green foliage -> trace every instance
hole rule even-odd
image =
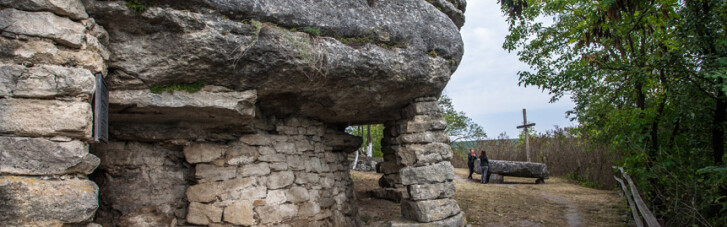
[[[464,112],[455,110],[453,106],[452,101],[445,93],[438,100],[438,104],[442,110],[443,116],[447,124],[445,132],[451,139],[452,143],[462,140],[473,141],[484,139],[486,135],[483,128],[477,124],[470,118],[466,116]]]
[[[366,44],[374,44],[388,49],[395,48],[406,48],[408,44],[404,43],[382,42],[378,40],[373,32],[364,36],[350,37],[334,36],[334,38],[347,45],[352,46],[362,46]]]
[[[365,224],[367,224],[371,221],[371,217],[367,215],[363,215],[360,217],[361,221]]]
[[[144,12],[147,8],[146,4],[142,1],[138,0],[127,0],[126,2],[126,6],[131,10],[138,13]]]
[[[580,185],[586,187],[592,188],[596,188],[596,184],[588,179],[587,177],[579,175],[578,173],[574,172],[570,172],[564,176],[566,179],[574,181]]]
[[[302,30],[304,32],[314,36],[320,36],[322,34],[320,28],[314,27],[303,27]]]
[[[261,28],[262,28],[262,24],[261,22],[254,19],[250,19],[249,22],[252,25],[256,28],[257,32],[258,34]]]
[[[205,84],[201,82],[197,82],[195,83],[183,83],[179,84],[159,85],[155,85],[150,87],[150,91],[153,93],[160,94],[165,92],[169,92],[172,93],[175,91],[185,91],[191,93],[197,92],[198,91],[202,89],[205,85]]]
[[[384,157],[381,149],[381,139],[383,138],[383,134],[384,128],[383,124],[376,124],[370,125],[371,131],[371,141],[373,146],[372,153],[372,157]],[[365,151],[366,147],[368,143],[368,137],[367,139],[369,125],[361,125],[359,126],[351,126],[346,128],[346,132],[352,135],[359,136],[363,138],[363,142],[360,148],[361,151]]]
[[[727,25],[727,0],[680,1],[676,0],[596,1],[568,0],[551,1],[529,0],[501,0],[502,9],[509,17],[510,31],[502,48],[517,52],[521,60],[529,65],[532,70],[519,72],[520,85],[537,87],[549,91],[554,102],[568,93],[577,106],[568,114],[580,123],[579,132],[593,142],[609,145],[623,159],[614,161],[629,172],[658,218],[664,218],[667,226],[696,225],[727,226],[727,219],[724,214],[727,204],[727,183],[716,186],[712,183],[724,182],[722,172],[705,172],[705,167],[714,166],[716,171],[725,166],[724,157],[727,98],[725,94],[727,83]],[[541,18],[553,19],[553,23],[543,23]]]
[[[429,55],[431,57],[436,58],[438,55],[436,51],[432,50],[428,52],[427,55]]]

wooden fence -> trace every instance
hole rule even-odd
[[[625,180],[627,184],[618,176],[614,176],[614,178],[620,185],[623,191],[628,203],[637,227],[643,227],[645,222],[647,227],[656,227],[661,226],[653,214],[648,208],[639,193],[638,190],[632,180],[625,172],[622,167],[613,166],[614,169],[618,169],[622,176]]]

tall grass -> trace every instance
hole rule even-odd
[[[551,175],[568,178],[577,181],[582,185],[602,189],[613,189],[616,185],[613,179],[614,172],[611,168],[614,162],[620,159],[618,155],[604,147],[589,143],[586,138],[580,137],[573,128],[556,128],[542,133],[535,133],[530,135],[530,141],[531,157],[533,162],[545,163]],[[487,150],[488,158],[494,160],[526,161],[525,145],[523,136],[519,139],[511,139],[504,135],[500,135],[496,139],[477,141],[475,148],[478,154],[481,149]],[[466,161],[466,154],[468,147],[460,148],[452,147],[455,152],[451,163],[458,168],[467,168]]]

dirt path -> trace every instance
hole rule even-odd
[[[505,184],[481,184],[474,180],[467,180],[468,169],[455,169],[455,181],[457,185],[457,192],[455,197],[461,208],[467,215],[468,222],[473,226],[628,226],[628,212],[625,202],[615,191],[599,190],[583,187],[558,178],[547,179],[545,184],[534,184],[534,179],[509,177],[505,177]],[[378,187],[377,181],[381,174],[352,171],[351,175],[353,179],[359,208],[359,216],[367,226],[382,226],[389,221],[400,216],[399,204],[392,202],[372,198],[365,192]],[[472,178],[480,178],[476,173]]]
[[[567,208],[565,216],[569,226],[573,227],[582,226],[583,220],[583,219],[578,213],[578,209],[572,204],[566,200],[561,197],[552,195],[542,191],[542,195],[547,199],[562,205],[565,205]]]

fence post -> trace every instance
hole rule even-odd
[[[661,226],[660,224],[653,214],[648,208],[639,193],[635,185],[629,176],[625,172],[622,167],[613,166],[618,169],[628,184],[630,189],[630,193],[627,191],[626,186],[621,180],[616,177],[614,177],[622,186],[622,187],[631,207],[633,214],[633,207],[631,203],[630,196],[633,196],[633,201],[638,209],[638,211],[641,215],[646,223],[650,227],[657,227]],[[641,217],[634,213],[634,218],[638,225],[641,221]]]

